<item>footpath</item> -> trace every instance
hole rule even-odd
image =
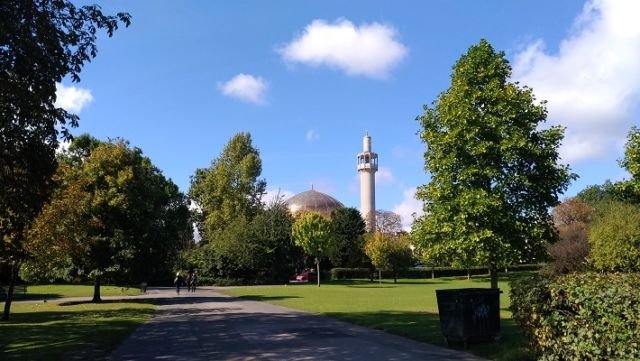
[[[134,298],[158,298],[158,306],[155,314],[150,321],[141,326],[113,352],[109,360],[274,360],[351,360],[355,361],[398,360],[442,360],[479,361],[483,359],[468,353],[439,347],[336,320],[331,318],[259,302],[240,299],[218,293],[213,289],[200,289],[195,293],[188,293],[183,290],[179,296],[172,289],[150,289],[148,293]]]

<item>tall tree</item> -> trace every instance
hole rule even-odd
[[[238,133],[230,139],[220,156],[214,160],[209,168],[197,169],[191,180],[189,195],[199,206],[201,210],[198,221],[204,240],[210,242],[216,232],[225,228],[236,218],[243,217],[250,221],[262,208],[261,199],[265,192],[267,182],[258,178],[262,171],[262,164],[258,149],[253,146],[250,133]]]
[[[61,184],[29,231],[26,246],[33,256],[33,262],[45,269],[49,269],[57,264],[65,266],[71,264],[80,276],[90,277],[95,282],[93,302],[100,302],[100,284],[105,277],[130,281],[149,281],[169,271],[180,249],[186,247],[191,238],[191,228],[186,199],[178,190],[177,186],[163,176],[139,148],[130,149],[125,141],[98,145],[80,165],[61,164],[59,175]]]
[[[25,254],[22,244],[24,230],[37,214],[48,197],[52,188],[51,177],[56,167],[54,153],[57,146],[58,128],[64,137],[69,138],[68,126],[77,126],[79,117],[55,106],[56,96],[56,84],[69,75],[74,82],[80,81],[79,74],[85,64],[97,55],[96,42],[99,30],[105,30],[110,37],[121,22],[129,26],[130,16],[125,13],[119,13],[115,16],[105,16],[97,5],[77,7],[72,2],[63,0],[5,0],[0,3],[0,90],[0,240],[0,260],[9,264],[11,272],[8,296],[2,319],[7,320],[9,316],[15,278]]]
[[[563,129],[559,127],[540,128],[547,115],[545,102],[537,102],[531,89],[508,81],[511,74],[511,68],[502,51],[497,53],[487,41],[481,40],[479,44],[473,46],[454,64],[450,88],[440,94],[432,106],[425,106],[425,113],[417,118],[422,126],[420,138],[426,145],[425,170],[431,174],[431,182],[418,188],[417,197],[424,201],[425,214],[413,227],[414,236],[422,246],[438,253],[450,254],[462,258],[472,255],[475,260],[489,266],[492,287],[497,288],[497,268],[500,263],[536,260],[544,253],[544,245],[556,237],[548,209],[558,204],[558,198],[575,176],[570,173],[568,166],[559,165],[557,150],[563,137]]]
[[[322,258],[331,256],[335,251],[335,244],[334,239],[331,233],[331,223],[320,215],[316,213],[309,213],[296,220],[292,227],[292,236],[296,245],[300,246],[306,254],[314,257],[316,265],[317,271],[318,287],[320,287],[320,263]]]
[[[359,211],[354,208],[340,208],[333,211],[331,215],[331,226],[336,245],[336,250],[335,254],[331,256],[331,260],[334,265],[340,267],[361,267],[366,264],[368,260],[363,250],[364,244],[364,234],[366,229],[366,225]]]

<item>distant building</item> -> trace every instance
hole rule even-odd
[[[378,155],[371,150],[371,137],[366,133],[363,139],[363,151],[357,155],[357,169],[360,175],[360,196],[361,202],[360,211],[366,223],[367,228],[367,232],[375,232],[376,228],[375,215],[375,174],[378,169]]]

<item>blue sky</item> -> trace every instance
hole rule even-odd
[[[631,126],[639,124],[640,58],[640,2],[629,0],[576,1],[572,0],[480,1],[332,1],[312,2],[290,1],[106,1],[101,4],[106,12],[128,11],[133,17],[131,27],[118,30],[113,38],[100,38],[98,57],[83,70],[81,83],[63,82],[58,89],[59,104],[79,114],[82,120],[73,134],[89,133],[101,139],[123,137],[144,151],[160,169],[186,192],[195,169],[208,166],[235,132],[250,131],[263,159],[263,175],[271,192],[278,189],[288,195],[314,188],[332,195],[348,206],[360,207],[355,159],[366,130],[373,137],[373,150],[379,154],[380,170],[377,177],[376,208],[397,211],[408,225],[411,213],[420,209],[420,203],[412,198],[416,186],[429,182],[423,168],[424,145],[419,142],[417,116],[448,86],[452,65],[473,44],[484,38],[505,52],[514,69],[513,79],[532,87],[538,98],[548,100],[549,124],[562,124],[568,128],[560,155],[580,177],[565,194],[570,197],[588,185],[626,177],[615,161],[622,157],[625,137]]]

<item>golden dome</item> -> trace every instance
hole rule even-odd
[[[312,189],[295,195],[287,200],[286,203],[290,211],[294,215],[298,215],[308,213],[318,213],[326,217],[330,216],[332,211],[344,207],[343,204],[334,198],[324,193],[316,191]]]

